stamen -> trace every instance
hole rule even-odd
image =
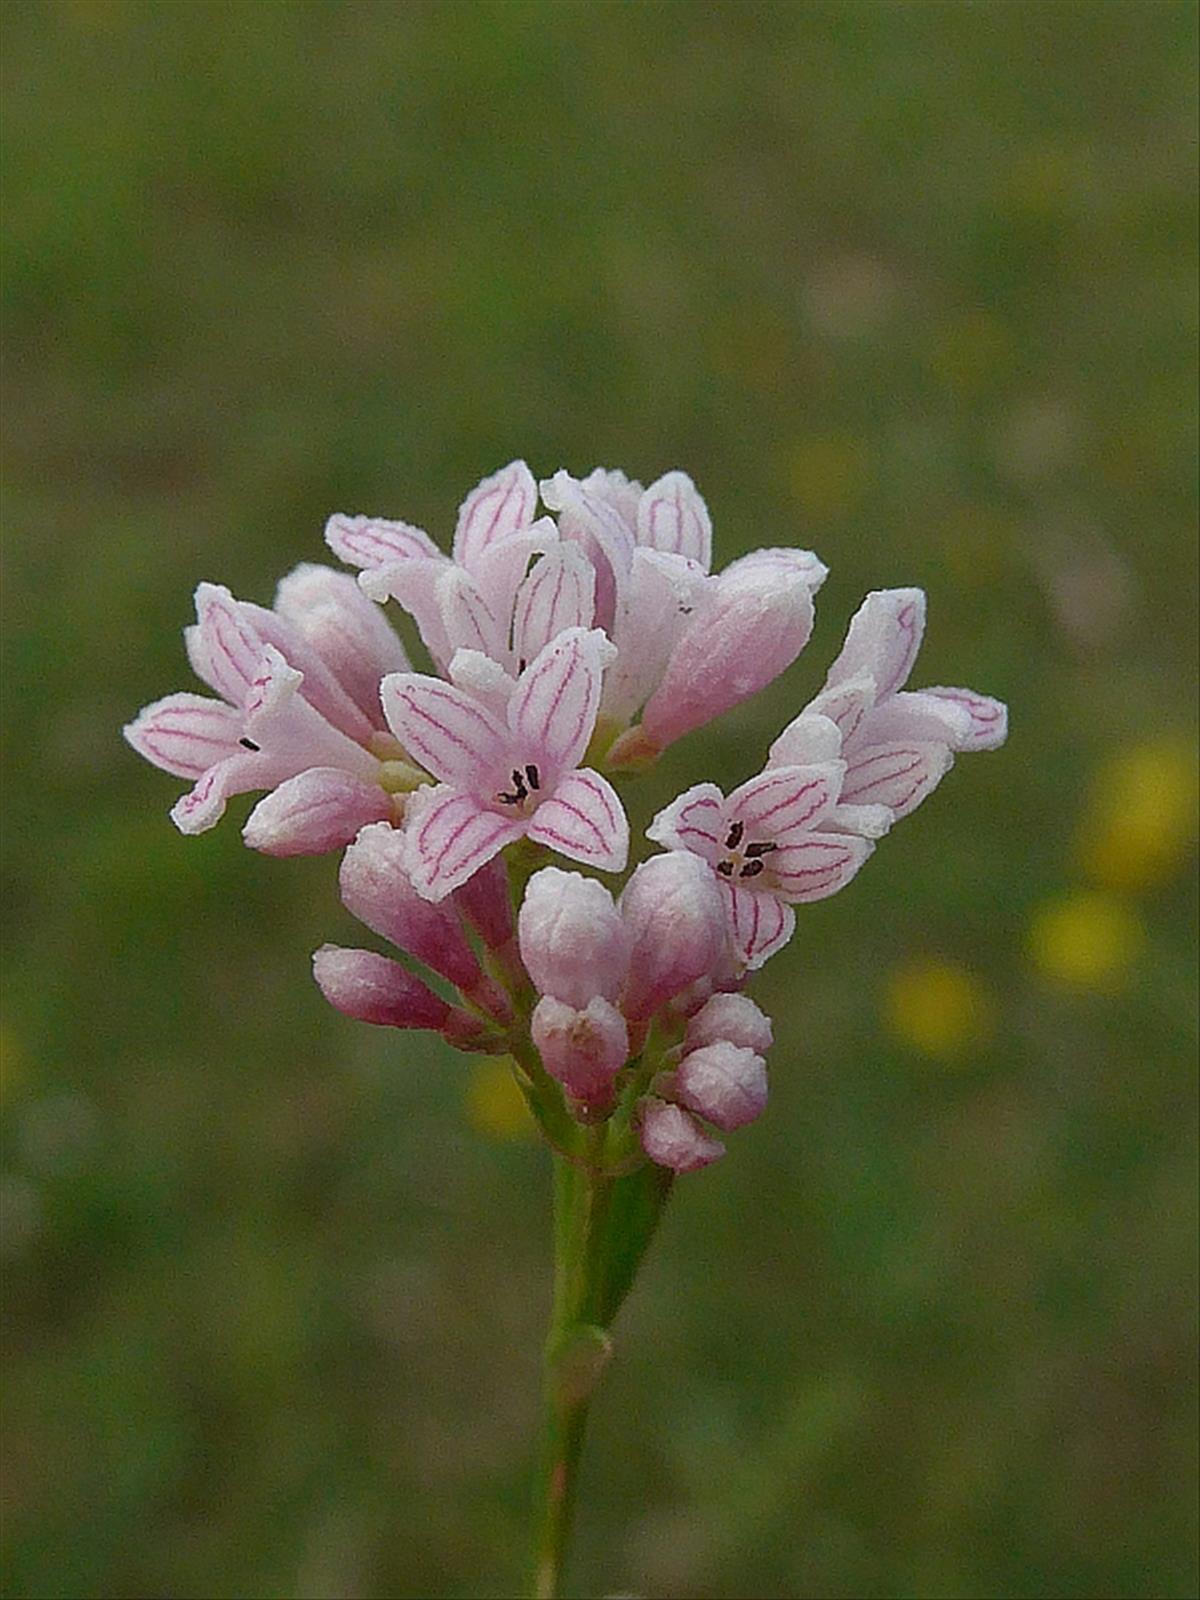
[[[744,823],[740,820],[734,822],[731,826],[726,841],[726,849],[736,849],[739,845],[744,833]]]
[[[717,864],[716,869],[717,873],[727,878],[732,878],[734,870],[734,863],[728,860],[724,860]]]
[[[765,870],[765,864],[761,859],[756,859],[748,862],[742,866],[739,876],[743,878],[749,878],[757,875]]]
[[[775,850],[779,847],[775,841],[752,843],[747,846],[744,853],[747,858],[758,858]]]
[[[261,750],[260,746],[249,738],[244,736],[239,739],[239,744],[248,750],[257,753]]]
[[[500,792],[498,797],[503,804],[518,805],[528,797],[528,791],[523,777],[519,770],[513,769],[511,775],[515,793]]]
[[[525,772],[528,778],[530,788],[535,791],[540,790],[540,780],[537,766],[533,764],[528,764],[525,768]]]

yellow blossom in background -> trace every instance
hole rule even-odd
[[[534,1119],[515,1080],[507,1057],[484,1057],[473,1063],[465,1097],[465,1106],[468,1122],[480,1134],[499,1141],[507,1141],[529,1138],[535,1130]]]
[[[948,1061],[957,1060],[985,1044],[994,1033],[996,1010],[994,1000],[981,979],[964,966],[941,957],[916,958],[899,966],[888,977],[884,1000],[884,1019],[889,1030],[895,1037],[926,1055]]]
[[[871,464],[870,454],[864,442],[848,434],[831,433],[812,436],[801,441],[791,452],[786,463],[792,494],[806,516],[819,519],[845,517],[859,505],[866,491]]]
[[[1045,903],[1034,911],[1028,934],[1027,948],[1030,959],[1042,976],[1065,986],[1109,991],[1118,988],[1142,950],[1146,934],[1138,913],[1121,899],[1098,891],[1080,889]]]
[[[1150,888],[1172,876],[1184,864],[1197,838],[1197,757],[1193,745],[1181,738],[1145,742],[1116,754],[1098,768],[1077,837],[1075,854],[1087,878],[1106,889],[1128,892]]]

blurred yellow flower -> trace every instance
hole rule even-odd
[[[808,516],[816,518],[832,518],[846,516],[860,503],[866,490],[870,465],[870,454],[864,442],[848,434],[832,433],[812,436],[801,441],[791,452],[787,463],[791,490],[802,511]]]
[[[1195,749],[1183,738],[1149,741],[1114,755],[1097,770],[1076,841],[1076,856],[1086,876],[1102,888],[1127,892],[1147,889],[1171,876],[1185,861],[1197,837],[1197,759]]]
[[[989,1041],[995,1026],[995,1004],[985,985],[976,975],[960,964],[936,956],[913,959],[896,968],[888,978],[883,1012],[889,1031],[903,1042],[929,1056],[948,1061],[956,1060]]]
[[[1145,929],[1136,911],[1117,897],[1092,890],[1078,890],[1049,901],[1035,910],[1031,919],[1027,945],[1029,957],[1043,977],[1070,987],[1110,990],[1117,988],[1140,952],[1145,940]]]
[[[480,1134],[499,1141],[522,1139],[531,1136],[535,1130],[533,1117],[515,1080],[507,1057],[486,1057],[478,1060],[473,1064],[465,1096],[465,1106],[468,1122]]]

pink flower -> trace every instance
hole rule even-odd
[[[218,822],[230,797],[249,791],[285,788],[261,816],[251,813],[249,843],[282,854],[326,849],[348,841],[364,823],[393,817],[392,799],[379,784],[382,754],[400,753],[389,735],[381,733],[382,711],[372,720],[350,694],[334,670],[289,618],[233,598],[225,588],[202,583],[196,591],[197,624],[185,632],[189,656],[196,673],[222,697],[219,701],[191,693],[176,693],[145,707],[123,733],[132,747],[154,764],[195,784],[172,809],[172,818],[184,833],[199,833]]]
[[[592,568],[577,547],[561,544],[551,519],[534,520],[538,491],[526,463],[516,460],[477,485],[461,506],[450,558],[443,554],[424,531],[401,522],[337,514],[327,522],[326,541],[342,559],[361,568],[359,583],[374,600],[396,599],[413,617],[437,670],[445,675],[458,650],[478,651],[515,675],[561,632],[592,625],[595,580]]]
[[[839,757],[847,764],[835,825],[873,838],[886,830],[892,821],[910,813],[937,785],[952,764],[955,751],[996,749],[1007,736],[1007,713],[1004,704],[966,689],[941,687],[902,693],[918,652],[925,626],[925,594],[917,588],[871,592],[852,620],[843,649],[828,673],[825,688],[777,739],[770,749],[769,766],[788,766]]]
[[[626,1020],[619,1010],[601,995],[595,995],[584,1005],[576,1007],[546,994],[538,1001],[531,1018],[531,1036],[548,1073],[564,1086],[571,1098],[592,1111],[602,1111],[611,1105],[614,1080],[629,1056],[629,1040]]]
[[[691,852],[707,862],[719,884],[736,953],[748,968],[756,968],[787,942],[795,928],[793,904],[825,898],[845,886],[866,860],[874,846],[868,840],[826,829],[835,808],[844,768],[835,762],[769,769],[739,787],[726,799],[716,785],[706,782],[688,790],[657,815],[646,834],[669,850]]]
[[[616,1001],[624,987],[630,966],[630,935],[608,889],[597,880],[549,866],[534,873],[527,885],[518,917],[518,933],[521,958],[537,991],[579,1009],[596,996]]]
[[[541,649],[513,686],[500,676],[481,682],[487,697],[422,674],[396,674],[383,679],[384,712],[396,737],[440,782],[413,795],[408,804],[406,830],[408,871],[418,892],[433,901],[443,898],[509,844],[525,836],[595,868],[620,872],[628,855],[628,825],[619,798],[604,777],[579,765],[596,722],[603,669],[613,650],[600,631],[572,627]],[[471,668],[487,663],[463,651]]]
[[[462,1050],[488,1050],[497,1046],[497,1036],[487,1023],[462,1008],[448,1004],[397,962],[369,951],[325,945],[313,953],[313,976],[330,1004],[351,1018],[382,1026],[436,1031]]]
[[[753,1050],[725,1040],[718,1040],[685,1053],[674,1074],[670,1092],[674,1099],[724,1132],[730,1132],[757,1119],[765,1108],[769,1096],[764,1058]]]

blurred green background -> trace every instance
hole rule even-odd
[[[760,701],[680,745],[630,799],[636,827],[687,782],[753,773],[772,735],[816,689],[864,590],[915,581],[930,591],[930,631],[915,681],[965,683],[1011,701],[1013,736],[1001,754],[964,761],[843,896],[804,911],[795,944],[763,972],[757,994],[777,1020],[772,1109],[713,1170],[683,1182],[630,1306],[590,1437],[572,1593],[656,1596],[1195,1596],[1195,1570],[1195,8],[1189,4],[370,4],[5,0],[5,910],[3,1209],[7,1593],[13,1596],[511,1596],[522,1581],[538,1353],[548,1296],[547,1163],[488,1066],[339,1018],[310,984],[309,951],[357,932],[335,898],[336,861],[272,862],[241,847],[236,814],[203,839],[183,840],[165,817],[179,785],[136,760],[118,730],[143,702],[190,683],[178,635],[201,577],[265,602],[282,570],[320,556],[330,510],[404,516],[446,539],[465,489],[516,454],[536,469],[690,470],[711,504],[721,562],[760,542],[810,544],[832,565],[807,653]]]

